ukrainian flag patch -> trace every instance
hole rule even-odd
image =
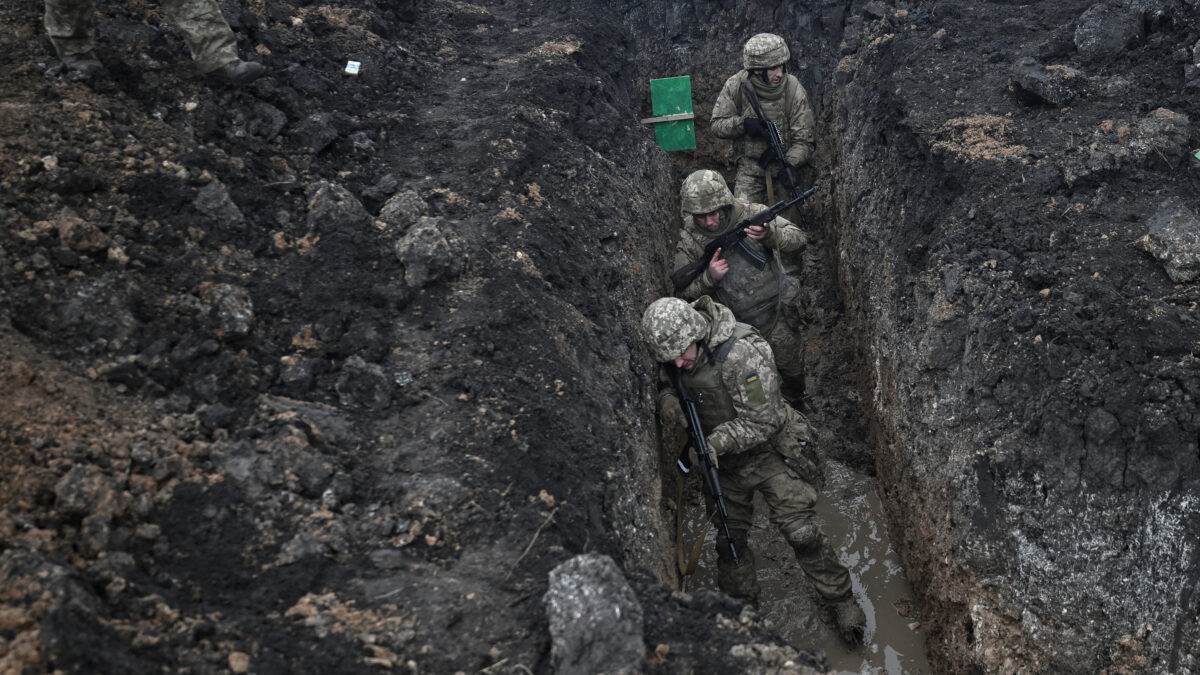
[[[765,394],[762,383],[756,371],[745,375],[743,386],[747,404],[752,407],[757,407],[766,403]]]

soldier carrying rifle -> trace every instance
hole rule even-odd
[[[833,616],[838,632],[852,645],[862,641],[866,618],[851,592],[849,570],[840,564],[814,516],[818,494],[812,484],[819,472],[811,446],[811,431],[803,417],[783,401],[770,347],[752,326],[735,321],[732,311],[704,295],[692,303],[672,297],[658,299],[648,306],[642,317],[642,332],[655,361],[677,367],[681,387],[691,395],[706,445],[716,465],[726,510],[717,537],[719,589],[733,596],[756,602],[759,592],[753,551],[747,545],[747,534],[753,522],[753,494],[758,491],[767,503],[770,520],[794,550],[798,563]],[[666,382],[659,396],[660,415],[683,414],[674,388]],[[717,508],[711,489],[705,489],[710,511]]]

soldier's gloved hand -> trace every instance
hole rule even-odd
[[[686,422],[678,398],[673,394],[660,396],[658,414],[660,423],[667,428],[674,427],[680,429],[686,429]]]
[[[767,135],[767,128],[763,121],[757,118],[751,117],[743,120],[744,133],[750,137],[756,137],[765,138]]]

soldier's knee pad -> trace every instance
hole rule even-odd
[[[815,523],[808,521],[799,521],[782,528],[782,532],[788,542],[793,548],[798,556],[808,557],[818,553],[823,542],[823,536],[819,526]]]

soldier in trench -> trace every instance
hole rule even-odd
[[[769,120],[775,124],[781,136],[787,160],[794,170],[809,164],[815,148],[815,125],[813,109],[806,90],[796,77],[786,72],[786,64],[791,56],[787,43],[778,35],[761,33],[749,38],[743,49],[743,69],[731,76],[723,86],[711,113],[711,130],[714,136],[732,140],[737,164],[734,193],[741,200],[756,203],[776,203],[785,191],[796,186],[784,184],[788,175],[771,154],[765,125],[756,116],[741,87],[744,82],[753,87]]]
[[[798,282],[784,271],[779,254],[802,250],[808,243],[807,236],[788,220],[778,216],[766,225],[747,228],[747,236],[736,249],[721,252],[710,260],[704,272],[677,294],[689,301],[707,294],[733,311],[738,320],[754,327],[770,344],[782,382],[782,394],[795,408],[800,409],[804,385],[803,347],[799,335]],[[743,219],[768,207],[742,201],[731,194],[723,177],[715,171],[699,170],[689,175],[682,183],[680,194],[682,225],[673,265],[678,269],[698,259],[709,242],[727,232]],[[761,270],[751,256],[751,252],[767,262]]]
[[[242,60],[237,53],[236,38],[215,0],[162,0],[162,5],[167,15],[182,35],[191,52],[197,71],[227,83],[241,85],[250,83],[265,73],[265,67],[260,63]],[[77,80],[89,80],[104,73],[104,67],[95,54],[93,37],[94,27],[95,0],[44,0],[44,24],[48,35],[69,78]]]
[[[654,359],[680,369],[685,387],[696,401],[703,434],[717,462],[719,478],[727,505],[729,530],[742,564],[735,566],[723,531],[717,537],[718,585],[725,593],[757,603],[759,592],[753,553],[747,544],[747,534],[753,522],[753,493],[761,493],[768,507],[770,520],[793,548],[799,564],[827,608],[831,609],[838,632],[849,644],[857,644],[863,638],[866,617],[851,592],[850,574],[839,562],[815,518],[817,458],[811,451],[812,430],[798,413],[783,400],[770,346],[753,327],[736,321],[732,311],[705,295],[691,303],[676,297],[660,298],[649,305],[642,316],[642,331]],[[667,385],[659,396],[659,412],[666,422],[681,409],[673,389]],[[707,495],[710,514],[714,508],[711,494]]]

